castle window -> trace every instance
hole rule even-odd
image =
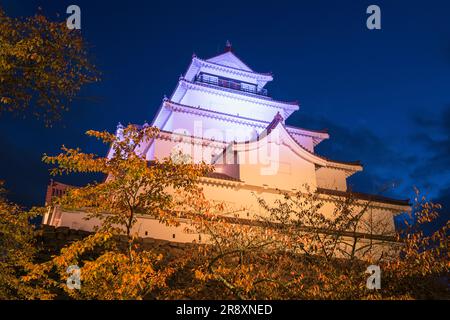
[[[203,75],[203,76],[205,80],[206,81],[212,83],[217,84],[218,80],[218,77],[217,76]]]
[[[241,88],[240,88],[241,90],[246,92],[255,93],[256,91],[256,87],[253,85],[245,83],[241,83]]]

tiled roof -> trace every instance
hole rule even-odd
[[[285,128],[287,133],[296,143],[299,146],[303,149],[310,154],[327,161],[329,162],[342,164],[346,165],[357,166],[361,166],[362,168],[362,165],[360,161],[354,161],[350,162],[338,161],[330,159],[312,152],[307,149],[299,143],[293,138],[291,133],[289,132],[288,131],[286,127],[283,123],[283,117],[279,114],[281,113],[277,113],[271,123],[267,126],[266,131],[267,136],[272,130],[276,128],[278,124],[280,124]]]
[[[402,200],[390,198],[385,196],[371,194],[356,192],[351,192],[336,190],[321,188],[317,188],[317,192],[319,193],[338,196],[352,196],[357,199],[384,203],[396,205],[406,206],[410,205],[409,199]]]
[[[254,122],[261,123],[261,125],[268,124],[266,123],[268,122],[243,116],[238,116],[228,113],[212,110],[199,107],[200,106],[196,107],[178,103],[173,101],[167,101],[167,103],[175,106],[179,106],[181,108],[191,109],[194,110],[207,112],[230,117],[238,117],[239,119],[246,120]],[[313,134],[314,133],[320,133],[318,134],[328,133],[328,130],[325,129],[321,130],[314,130],[298,127],[286,125],[287,130],[300,130],[309,132]]]
[[[211,178],[225,180],[231,181],[235,181],[240,182],[240,180],[236,178],[230,176],[223,173],[216,172],[212,172],[208,174],[207,173],[206,177]]]

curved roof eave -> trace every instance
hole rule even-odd
[[[286,129],[286,127],[280,121],[277,125],[266,134],[261,134],[262,138],[254,141],[236,142],[233,145],[233,150],[238,151],[253,150],[260,147],[261,142],[266,143],[266,141],[271,135],[273,131],[278,128],[281,128],[283,134],[289,141],[288,145],[295,147],[293,151],[306,160],[323,167],[331,167],[351,171],[353,172],[362,171],[363,167],[359,162],[355,162],[349,163],[336,161],[328,159],[313,153],[308,150],[299,144],[291,135]]]

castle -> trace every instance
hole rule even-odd
[[[255,72],[237,57],[231,45],[228,42],[223,53],[206,60],[194,55],[186,72],[180,78],[170,98],[165,97],[151,125],[159,128],[161,132],[153,139],[140,145],[138,152],[150,161],[156,158],[162,159],[180,151],[188,155],[194,160],[214,164],[215,172],[202,178],[200,182],[208,199],[225,203],[230,208],[234,208],[240,218],[251,219],[251,214],[262,210],[255,196],[264,198],[269,203],[280,197],[280,192],[302,191],[305,186],[319,194],[325,203],[324,210],[332,213],[336,200],[348,194],[347,178],[363,170],[363,166],[358,162],[342,162],[325,158],[315,152],[316,145],[329,138],[328,132],[310,130],[287,125],[286,120],[299,109],[298,103],[275,100],[270,97],[265,86],[274,79],[272,74]],[[200,241],[199,235],[184,233],[184,226],[167,227],[151,217],[139,217],[134,230],[139,236],[178,242]],[[410,209],[408,201],[391,199],[374,195],[354,193],[361,201],[370,201],[370,214],[375,220],[388,225],[390,232],[395,232],[394,216]],[[73,229],[91,231],[98,221],[84,219],[84,212],[63,210],[52,206],[44,218],[43,224],[69,227]],[[51,202],[51,197],[61,195],[67,186],[53,181],[48,188],[47,201]],[[117,129],[118,136],[123,128],[120,124]]]

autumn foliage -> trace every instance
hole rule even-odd
[[[87,154],[78,149],[62,148],[63,152],[56,156],[44,156],[44,162],[58,165],[52,170],[53,174],[93,172],[103,173],[106,178],[104,182],[91,184],[85,187],[71,189],[65,197],[58,199],[58,205],[64,208],[83,210],[88,213],[87,219],[96,219],[100,222],[95,233],[62,249],[60,253],[48,262],[37,265],[33,272],[25,279],[30,280],[45,279],[47,286],[62,289],[73,298],[92,299],[141,299],[166,286],[166,279],[175,272],[171,265],[161,266],[162,254],[144,249],[139,244],[135,227],[138,215],[147,215],[167,225],[179,225],[178,220],[184,212],[180,209],[190,205],[195,206],[194,201],[202,200],[201,191],[196,183],[197,179],[211,170],[206,164],[176,163],[170,158],[148,162],[143,154],[135,152],[141,142],[153,138],[158,131],[152,127],[138,128],[130,124],[117,135],[106,132],[88,131],[87,134],[111,145],[110,157],[100,157],[93,154]],[[80,290],[72,290],[59,280],[67,277],[67,268],[72,265],[80,266],[83,277],[83,285]]]
[[[65,21],[58,22],[50,21],[44,16],[40,14],[27,18],[14,18],[8,17],[0,5],[0,113],[11,112],[17,115],[31,115],[42,120],[48,125],[61,118],[62,114],[68,109],[70,103],[77,95],[84,85],[98,80],[99,73],[93,64],[88,59],[87,47],[79,30],[68,30]]]
[[[0,248],[1,252],[0,257],[0,300],[9,299],[26,299],[47,298],[52,296],[47,291],[35,283],[23,281],[22,276],[26,275],[34,266],[34,261],[37,251],[34,227],[30,224],[29,220],[41,213],[37,208],[27,211],[6,199],[6,191],[3,187],[3,182],[0,180]]]
[[[413,213],[416,220],[408,229],[396,234],[388,233],[385,225],[378,223],[372,225],[369,212],[370,201],[360,201],[351,194],[346,199],[335,199],[338,203],[331,217],[320,212],[323,202],[314,192],[285,193],[282,199],[271,205],[260,197],[259,202],[266,212],[253,216],[253,223],[230,217],[202,218],[194,225],[212,239],[211,245],[200,247],[194,271],[196,279],[204,284],[197,287],[197,291],[190,289],[190,293],[197,299],[203,296],[205,287],[220,287],[224,290],[214,290],[215,298],[228,299],[416,299],[449,297],[445,285],[437,283],[440,277],[445,278],[449,270],[448,247],[448,224],[427,237],[421,230],[424,224],[431,222],[437,217],[440,207],[418,196]],[[369,265],[379,265],[382,271],[382,285],[380,290],[369,290],[366,285],[367,269]],[[371,238],[362,238],[369,234],[378,235]]]
[[[324,201],[312,191],[285,193],[274,204],[258,198],[263,213],[254,216],[250,219],[242,219],[223,204],[211,202],[204,197],[199,182],[201,177],[212,171],[211,166],[193,163],[181,155],[148,162],[139,147],[141,142],[154,137],[159,130],[148,126],[139,128],[130,124],[115,134],[88,130],[87,134],[112,146],[109,155],[103,157],[64,147],[58,156],[44,156],[44,162],[54,165],[52,174],[99,172],[105,175],[105,181],[71,189],[65,196],[53,200],[62,208],[87,212],[87,219],[96,219],[100,222],[96,231],[83,239],[69,243],[44,261],[36,258],[40,249],[35,241],[36,231],[29,225],[29,218],[40,212],[36,209],[27,212],[6,200],[3,195],[0,199],[2,257],[0,275],[0,298],[5,299],[55,299],[67,297],[78,299],[388,299],[442,298],[448,297],[448,290],[437,281],[448,274],[448,225],[430,235],[424,235],[421,226],[432,221],[437,217],[440,206],[418,196],[413,211],[414,223],[409,223],[406,231],[396,234],[386,232],[385,226],[367,218],[370,201],[362,201],[351,195],[340,201],[332,215],[327,217],[320,212]],[[174,255],[156,246],[152,248],[144,247],[135,228],[137,217],[144,214],[170,226],[180,226],[180,220],[189,221],[185,231],[201,234],[204,241]],[[370,290],[366,287],[367,267],[373,264],[379,265],[382,271],[382,285],[380,290]],[[67,287],[67,267],[78,265],[82,276],[80,290]],[[376,234],[380,237],[361,239],[363,234]]]

